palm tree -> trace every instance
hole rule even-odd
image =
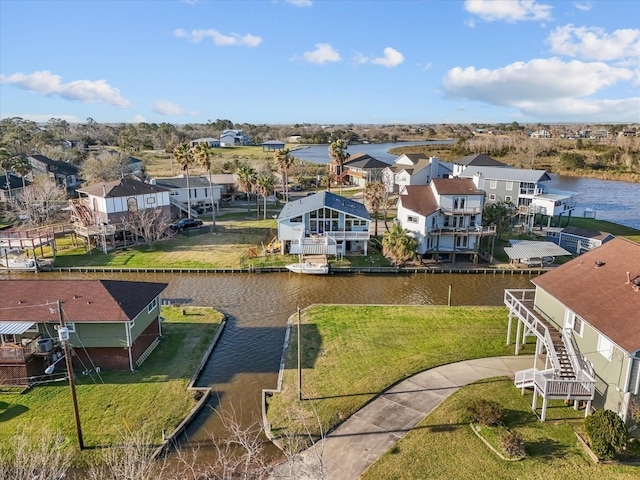
[[[410,259],[415,255],[415,251],[417,247],[417,241],[409,235],[407,231],[401,225],[394,223],[390,229],[384,234],[382,242],[383,246],[383,255],[389,259],[393,264],[398,266]]]
[[[191,218],[191,197],[190,193],[189,172],[189,165],[194,161],[193,152],[188,143],[180,143],[173,151],[173,156],[186,174],[187,197],[188,213],[188,218]]]
[[[28,173],[32,171],[32,165],[26,157],[21,155],[21,156],[16,157],[12,163],[13,170],[21,177],[22,181],[23,189],[25,186],[25,177]]]
[[[348,145],[343,139],[339,139],[330,144],[329,149],[329,155],[331,158],[333,164],[337,165],[336,173],[338,181],[340,182],[340,194],[342,194],[342,185],[343,171],[344,163],[349,159],[350,155],[346,151]]]
[[[250,204],[249,200],[252,189],[255,182],[256,174],[255,170],[251,167],[247,166],[240,166],[236,172],[237,178],[236,182],[240,190],[246,193],[247,197],[247,203],[248,213],[250,213]]]
[[[329,171],[326,175],[322,176],[321,183],[323,185],[327,187],[327,191],[330,192],[332,183],[336,180],[336,176],[335,172],[331,171]]]
[[[13,158],[9,152],[5,149],[3,147],[0,151],[0,167],[4,170],[5,174],[5,178],[8,191],[9,200],[11,200],[11,185],[9,175],[9,170],[13,165]]]
[[[279,150],[274,153],[274,157],[278,168],[282,173],[283,182],[285,187],[285,198],[287,202],[289,201],[288,184],[288,171],[293,164],[295,159],[290,153],[290,149],[282,149],[284,150]]]
[[[212,226],[215,227],[215,220],[216,216],[214,196],[211,179],[211,161],[214,155],[213,149],[208,142],[201,142],[194,147],[194,158],[201,165],[206,168],[208,175],[211,198],[212,214]]]
[[[370,182],[366,184],[363,191],[363,195],[365,204],[375,217],[375,227],[374,236],[378,237],[378,214],[384,202],[386,191],[384,184],[378,180],[379,181]]]
[[[259,176],[256,180],[256,188],[258,192],[262,195],[264,200],[263,217],[266,221],[267,203],[267,198],[270,193],[274,190],[274,183],[273,178],[269,175],[264,174]]]

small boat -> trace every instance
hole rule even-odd
[[[11,256],[6,256],[0,259],[0,266],[4,267],[8,269],[17,270],[36,270],[36,262],[32,259],[27,257],[17,256],[19,257]]]
[[[329,270],[329,265],[326,263],[322,263],[303,262],[299,263],[295,263],[286,265],[286,268],[291,271],[296,273],[313,274],[328,274]]]

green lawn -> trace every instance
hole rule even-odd
[[[486,380],[463,388],[447,399],[363,474],[362,480],[439,479],[466,478],[494,480],[505,479],[551,479],[578,480],[591,478],[601,480],[638,479],[638,468],[593,463],[581,448],[574,433],[574,429],[580,429],[582,424],[582,412],[577,412],[558,401],[550,402],[548,422],[541,423],[530,408],[532,396],[530,392],[522,396],[509,379],[500,378]],[[508,427],[523,438],[527,457],[521,461],[511,462],[502,460],[494,453],[471,431],[466,406],[474,398],[482,398],[499,402],[505,410],[505,422]]]
[[[101,447],[117,444],[122,438],[120,433],[129,428],[138,431],[143,428],[152,435],[155,443],[160,443],[163,428],[169,433],[183,420],[195,404],[194,393],[185,389],[222,320],[222,314],[209,308],[184,307],[188,315],[182,315],[183,308],[163,308],[163,337],[158,347],[136,372],[102,372],[100,376],[77,375],[76,390],[84,440],[87,449],[76,459],[76,463],[85,463]],[[30,435],[39,436],[46,432],[55,432],[70,448],[77,446],[74,425],[70,391],[67,381],[59,384],[36,386],[22,394],[0,394],[0,444],[6,449],[9,437],[27,426]]]
[[[308,420],[317,416],[325,432],[354,413],[377,394],[396,382],[413,374],[436,366],[468,359],[512,354],[512,348],[505,345],[507,322],[507,309],[500,307],[478,307],[452,308],[428,306],[324,306],[308,309],[302,316],[303,403],[297,401],[297,326],[292,326],[281,393],[275,395],[269,400],[268,417],[276,436],[285,436],[306,431],[298,422],[305,415],[313,434],[319,435],[318,422]],[[292,416],[293,411],[307,413]]]

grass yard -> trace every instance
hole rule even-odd
[[[591,478],[601,480],[638,479],[638,467],[593,464],[581,448],[574,433],[574,428],[581,429],[583,411],[576,412],[559,401],[550,402],[548,422],[541,423],[530,408],[532,396],[530,392],[522,396],[508,378],[487,379],[463,388],[447,399],[360,477],[364,480],[436,479],[465,478],[494,480],[505,479],[544,479],[561,478],[565,480],[579,480]],[[466,405],[475,398],[497,401],[505,410],[505,423],[508,428],[522,437],[525,443],[526,456],[522,461],[511,462],[502,460],[485,445],[471,430]]]
[[[158,347],[136,372],[102,372],[100,377],[80,375],[76,377],[76,390],[84,440],[87,449],[76,458],[76,464],[89,464],[91,457],[103,447],[117,445],[122,439],[121,433],[129,429],[137,431],[144,428],[152,437],[155,443],[160,444],[162,429],[170,432],[183,420],[195,404],[194,392],[187,392],[186,387],[220,324],[223,317],[221,313],[210,308],[186,307],[164,307],[162,313],[166,320],[163,324],[163,337]],[[23,430],[37,438],[43,435],[57,434],[71,448],[77,447],[70,390],[67,381],[59,384],[36,386],[22,394],[0,394],[0,444],[5,448],[9,445],[8,439],[17,432]],[[187,310],[187,315],[182,315],[182,309]]]
[[[269,400],[268,417],[276,436],[283,437],[306,431],[298,422],[299,416],[291,420],[291,411],[302,412],[317,439],[319,428],[313,419],[316,413],[324,432],[355,412],[376,395],[398,381],[428,368],[468,359],[512,354],[512,348],[505,345],[507,322],[507,309],[500,307],[473,307],[393,306],[319,306],[305,311],[302,316],[302,366],[303,402],[298,402],[297,357],[297,325],[292,325],[281,394],[276,394]]]

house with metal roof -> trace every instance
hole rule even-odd
[[[200,138],[193,140],[192,139],[189,143],[190,147],[192,148],[198,145],[198,144],[205,143],[209,145],[209,147],[216,148],[216,147],[220,147],[220,140],[216,138],[208,137],[202,137],[204,138]]]
[[[439,260],[443,259],[455,263],[456,259],[467,258],[475,263],[478,262],[480,243],[482,237],[495,235],[495,226],[482,227],[482,213],[484,202],[484,192],[476,187],[472,179],[445,178],[432,180],[429,185],[409,185],[405,187],[404,193],[399,196],[397,218],[401,226],[408,231],[418,242],[416,253],[426,258]]]
[[[538,399],[542,398],[541,420],[545,421],[548,399],[561,399],[571,402],[578,408],[581,403],[585,405],[585,416],[589,413],[592,406],[598,409],[605,408],[617,412],[624,421],[632,417],[630,410],[632,403],[639,400],[640,388],[640,244],[618,237],[555,268],[532,280],[536,289],[506,290],[504,301],[509,310],[507,335],[508,343],[515,340],[515,354],[519,351],[521,342],[534,340],[536,345],[532,368],[515,373],[515,385],[524,390],[530,388],[534,392],[532,408],[536,410]],[[517,328],[514,333],[514,320]]]
[[[452,171],[451,166],[445,162],[441,162],[437,157],[427,157],[422,154],[403,154],[396,159],[393,164],[383,169],[382,174],[383,181],[389,193],[403,193],[405,188],[410,185],[428,185],[434,178],[446,178],[452,175]]]
[[[268,152],[274,152],[279,150],[283,150],[285,147],[285,142],[282,142],[278,140],[269,140],[262,143],[262,150]]]
[[[531,230],[536,215],[551,217],[566,215],[570,217],[575,208],[575,197],[579,194],[576,192],[562,191],[548,188],[548,183],[551,179],[550,175],[544,170],[523,169],[496,167],[481,167],[469,166],[458,177],[463,178],[473,178],[476,185],[486,193],[486,203],[511,203],[517,207],[518,213]]]
[[[226,129],[220,136],[220,147],[224,147],[245,146],[250,144],[250,137],[244,134],[243,130]]]
[[[207,176],[189,177],[189,188],[187,188],[187,178],[183,176],[169,178],[155,178],[150,181],[153,184],[169,190],[169,196],[171,204],[177,216],[188,213],[188,204],[190,199],[192,209],[191,216],[198,218],[198,212],[210,211],[215,205],[216,211],[219,211],[219,204],[222,194],[223,186],[217,185],[212,181],[210,185]]]
[[[278,217],[278,238],[281,244],[281,252],[303,255],[336,255],[367,254],[368,249],[370,217],[364,205],[353,200],[328,192],[324,191],[286,203]]]
[[[72,358],[74,367],[84,370],[99,367],[106,370],[135,370],[149,355],[158,344],[162,332],[160,316],[160,295],[168,284],[161,283],[100,280],[16,280],[0,282],[0,383],[7,385],[30,385],[44,378],[46,368],[54,363],[61,355],[58,331],[59,327],[65,326],[69,334],[69,343],[73,348]]]

